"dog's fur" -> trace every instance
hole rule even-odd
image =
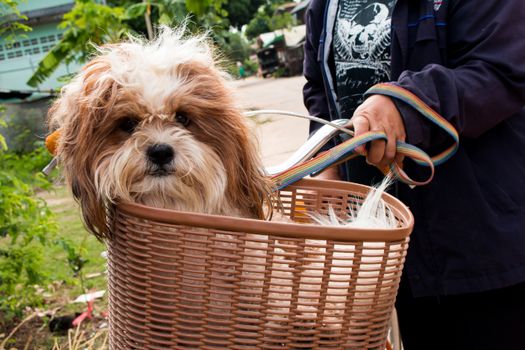
[[[184,28],[173,30],[164,27],[156,41],[147,42],[134,38],[124,43],[106,46],[98,49],[98,53],[62,91],[59,98],[50,109],[49,120],[51,129],[60,128],[61,135],[57,152],[73,194],[79,202],[87,229],[101,239],[107,234],[106,220],[106,206],[119,201],[133,201],[151,206],[204,213],[257,218],[263,218],[265,202],[270,192],[270,182],[265,176],[253,139],[240,110],[233,101],[227,84],[226,75],[219,66],[210,44],[205,36],[184,37]],[[155,144],[173,150],[173,158],[165,164],[156,164],[149,155]]]

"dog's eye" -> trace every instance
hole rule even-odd
[[[177,113],[175,117],[175,120],[179,123],[186,127],[187,126],[189,125],[190,121],[190,120],[187,116],[183,114]]]
[[[121,120],[118,125],[119,129],[127,133],[133,133],[139,122],[138,120],[133,118],[128,117]]]

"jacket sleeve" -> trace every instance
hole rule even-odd
[[[412,92],[434,109],[455,126],[462,138],[476,138],[524,108],[525,102],[525,8],[522,0],[508,0],[504,1],[488,0],[483,1],[467,0],[458,0],[449,4],[448,24],[448,67],[431,63],[419,71],[404,71],[394,83]],[[398,102],[398,106],[405,122],[408,142],[425,149],[443,143],[446,139],[446,135],[439,132],[410,107]]]
[[[310,115],[321,118],[326,120],[330,120],[330,116],[326,94],[319,59],[319,42],[322,31],[325,1],[313,0],[309,6],[306,15],[306,38],[304,46],[304,54],[303,71],[306,82],[303,88],[303,96],[304,104]],[[323,125],[312,121],[310,124],[310,134],[314,132]]]

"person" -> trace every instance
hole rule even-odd
[[[237,64],[236,62],[238,68],[239,76],[242,79],[246,78],[245,77],[245,69],[243,64],[239,61],[237,61]]]
[[[396,304],[404,350],[453,349],[523,349],[525,329],[525,7],[522,0],[396,0],[312,0],[306,14],[307,35],[305,45],[304,72],[307,81],[303,90],[305,105],[311,115],[327,119],[348,118],[357,136],[369,130],[386,132],[387,141],[376,140],[366,150],[366,162],[330,168],[320,175],[325,178],[357,181],[370,185],[377,173],[364,173],[366,163],[380,167],[395,161],[402,162],[406,172],[416,178],[428,171],[396,154],[395,141],[406,141],[434,155],[450,145],[450,137],[403,101],[379,94],[363,98],[363,94],[374,84],[385,82],[410,91],[454,126],[459,134],[459,147],[453,157],[436,168],[434,179],[430,184],[414,188],[398,183],[395,193],[413,211],[415,222]],[[320,125],[312,122],[310,132],[315,131]]]

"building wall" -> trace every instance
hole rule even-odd
[[[20,2],[19,6],[18,7],[21,12],[23,12],[37,10],[54,7],[64,5],[71,4],[75,2],[72,0],[28,0],[26,1]]]
[[[62,30],[58,29],[62,14],[70,9],[74,1],[70,0],[29,0],[20,4],[20,10],[29,17],[29,24],[33,30],[19,36],[15,42],[7,43],[0,37],[0,90],[35,90],[25,83],[36,69],[40,61],[46,54],[62,37]],[[60,88],[59,77],[75,72],[78,68],[78,64],[62,64],[50,78],[38,86],[38,90],[48,90]]]
[[[5,42],[4,38],[0,38],[0,92],[1,102],[6,108],[4,119],[8,124],[7,128],[0,127],[0,133],[4,135],[10,149],[19,152],[27,152],[35,147],[35,141],[41,141],[46,132],[45,118],[52,96],[49,91],[59,89],[63,84],[57,78],[78,71],[78,64],[62,64],[49,79],[39,85],[36,92],[34,87],[29,87],[26,83],[45,55],[62,37],[63,31],[57,28],[64,14],[72,8],[75,0],[29,0],[20,2],[19,10],[28,17],[27,23],[33,30],[18,36],[16,42]],[[13,97],[13,91],[18,94]]]

